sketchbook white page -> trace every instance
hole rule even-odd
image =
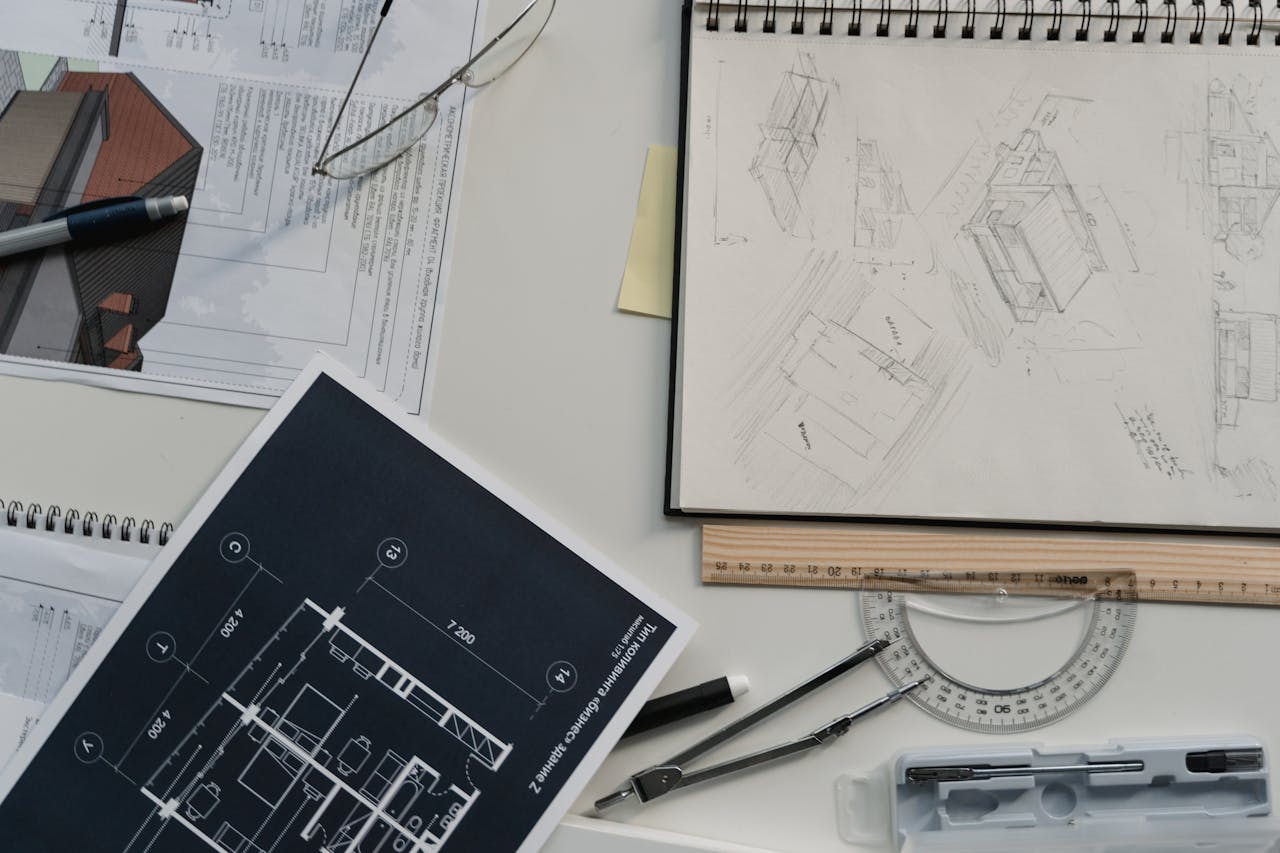
[[[1275,55],[1266,47],[1164,45],[1045,43],[711,33],[694,23],[689,91],[677,505],[693,510],[1258,528],[1275,527],[1280,438],[1276,371],[1280,218],[1269,215],[1280,190],[1280,156],[1269,134],[1280,112]]]

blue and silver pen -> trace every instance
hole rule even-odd
[[[158,222],[189,210],[189,201],[184,195],[154,198],[127,197],[107,199],[66,209],[55,214],[41,223],[0,232],[0,257],[14,254],[74,240],[107,241],[131,236]]]

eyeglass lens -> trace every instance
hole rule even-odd
[[[543,31],[555,7],[555,0],[535,0],[505,33],[476,57],[462,78],[463,83],[472,87],[484,86],[501,75],[519,60]]]
[[[393,119],[388,124],[322,161],[323,171],[331,177],[342,179],[356,177],[374,171],[404,153],[426,134],[435,120],[438,110],[437,99],[433,97],[416,105]],[[533,0],[511,25],[477,54],[459,79],[467,86],[479,87],[490,83],[518,61],[543,31],[555,7],[555,0]]]
[[[372,171],[391,161],[415,145],[428,131],[437,116],[437,101],[432,98],[399,115],[384,127],[353,145],[338,152],[324,161],[323,166],[328,175],[340,179],[357,177]]]

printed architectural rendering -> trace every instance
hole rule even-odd
[[[17,53],[0,52],[0,185],[0,231],[36,223],[65,208],[115,197],[193,195],[203,149],[134,74],[73,71],[60,59],[38,89],[25,88]],[[0,259],[0,353],[138,371],[144,362],[139,340],[165,316],[187,217],[179,215],[127,240],[102,244],[70,243]]]

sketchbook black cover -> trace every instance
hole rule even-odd
[[[979,526],[1276,534],[1280,489],[1280,444],[1275,439],[1279,303],[1269,282],[1278,251],[1280,181],[1264,163],[1280,162],[1271,134],[1273,43],[1261,39],[1262,13],[1254,7],[1232,32],[1232,17],[1206,17],[1203,8],[1167,6],[1161,18],[1072,9],[979,9],[973,0],[923,16],[916,4],[683,4],[673,319],[664,511],[671,515]]]

